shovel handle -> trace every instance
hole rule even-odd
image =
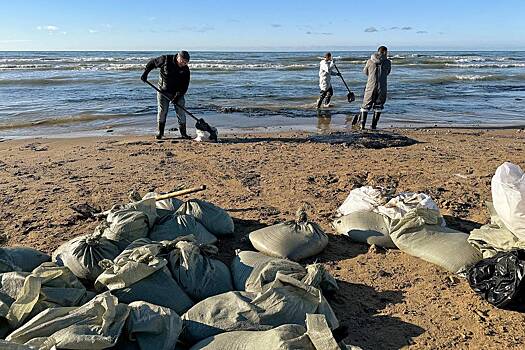
[[[146,83],[152,87],[159,93],[166,98],[175,105],[183,110],[192,118],[196,121],[200,120],[183,106],[179,105],[174,99],[171,99],[163,92],[156,86],[147,80],[144,82]]]
[[[345,86],[348,91],[348,92],[352,92],[351,91],[345,81],[338,68],[335,64],[334,62],[334,66],[337,71],[338,72],[341,79]]]
[[[199,192],[207,189],[206,185],[202,185],[199,187],[195,187],[187,189],[172,192],[156,196],[154,200],[158,201],[184,195]]]

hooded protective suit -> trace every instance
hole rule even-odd
[[[369,110],[373,108],[377,110],[382,110],[387,97],[387,77],[391,71],[391,61],[385,56],[376,51],[367,62],[363,70],[364,74],[368,75],[368,79],[364,94],[362,108],[364,110]]]
[[[337,72],[334,71],[335,64],[333,60],[327,61],[323,59],[320,63],[319,76],[319,87],[321,91],[327,91],[331,86],[331,76],[333,75],[337,75]]]

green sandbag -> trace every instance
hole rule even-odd
[[[0,247],[0,273],[6,272],[19,271],[30,272],[43,263],[51,260],[50,256],[35,249],[23,247]]]
[[[477,262],[482,259],[481,253],[467,242],[468,234],[445,227],[440,225],[441,221],[441,217],[437,211],[429,209],[420,208],[409,212],[400,220],[391,220],[390,236],[397,247],[401,250],[406,253],[442,267],[451,272],[456,273],[461,273]]]
[[[200,223],[192,216],[183,214],[182,215],[176,214],[172,214],[163,217],[158,221],[149,233],[149,238],[154,241],[173,240],[179,237],[189,235],[194,235],[198,242],[202,244],[216,244],[217,238],[212,234]]]
[[[136,301],[143,301],[170,308],[181,314],[190,308],[194,304],[191,300],[172,277],[170,272],[166,266],[168,262],[165,258],[161,257],[163,248],[162,244],[152,243],[147,239],[142,239],[140,244],[145,244],[138,246],[137,241],[127,249],[122,252],[114,261],[104,260],[100,263],[107,269],[96,279],[95,287],[99,292],[108,289],[122,302],[129,303]]]
[[[93,282],[105,270],[98,263],[105,259],[112,260],[120,254],[121,250],[116,242],[103,237],[100,232],[96,230],[93,234],[77,237],[61,245],[53,254],[53,260],[60,266],[65,266],[69,268],[77,278]]]
[[[121,333],[129,313],[129,306],[119,303],[117,298],[106,292],[97,296],[89,302],[79,307],[57,307],[44,310],[8,336],[7,341],[33,346],[39,349],[50,349],[54,346],[60,349],[105,349],[115,345]]]
[[[337,282],[324,268],[321,264],[314,264],[310,265],[305,268],[298,263],[289,260],[272,257],[267,256],[261,253],[250,251],[242,251],[237,253],[231,264],[231,268],[235,289],[239,291],[256,292],[262,292],[265,286],[274,281],[278,272],[292,277],[301,281],[306,284],[320,289],[326,292],[332,292],[338,289]]]
[[[339,324],[332,309],[319,290],[309,286],[291,277],[278,273],[274,281],[261,293],[239,292],[230,292],[211,297],[200,302],[185,313],[182,317],[184,323],[183,338],[190,343],[196,342],[221,333],[236,330],[267,330],[285,324],[295,324],[304,325],[306,313],[313,313],[324,314],[331,329],[337,328]]]
[[[85,288],[79,280],[72,273],[67,267],[61,267],[49,262],[41,265],[25,278],[23,287],[10,307],[9,312],[6,316],[9,322],[10,326],[14,329],[24,323],[27,319],[48,308],[63,306],[66,307],[81,305],[93,297],[92,292],[87,292]]]
[[[328,237],[319,226],[315,223],[308,221],[306,215],[303,211],[297,221],[290,221],[267,227],[254,231],[249,234],[249,238],[255,249],[267,255],[297,261],[319,254],[328,245]]]
[[[170,251],[168,258],[168,266],[175,280],[192,300],[199,301],[215,295],[227,292],[233,290],[232,280],[230,271],[226,265],[220,261],[210,256],[217,255],[218,250],[215,246],[209,245],[198,245],[194,239],[181,240],[176,243],[174,249]]]
[[[369,244],[370,245],[374,244],[386,248],[393,249],[397,248],[393,242],[389,235],[389,219],[383,215],[370,211],[361,211],[357,212],[354,212],[335,219],[332,224],[336,231],[340,234],[346,235],[352,240],[356,242]]]
[[[289,350],[294,350],[298,349],[307,350],[339,350],[341,349],[334,338],[327,323],[324,315],[306,314],[306,327],[296,324],[286,324],[267,331],[234,331],[220,334],[203,340],[193,346],[190,350],[243,350],[247,349],[256,350],[266,350],[270,349]]]
[[[18,344],[4,340],[0,339],[0,349],[5,350],[39,350],[38,348],[22,344]]]
[[[132,349],[145,350],[171,350],[175,349],[178,338],[182,330],[182,320],[174,311],[168,308],[140,301],[129,303],[130,312],[122,335],[113,350],[128,350]]]
[[[176,213],[191,215],[204,225],[208,231],[215,235],[229,235],[234,233],[234,224],[232,219],[228,213],[223,209],[211,203],[201,200],[195,199],[191,199],[180,206]]]

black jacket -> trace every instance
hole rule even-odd
[[[145,74],[156,68],[159,68],[159,81],[158,83],[160,90],[172,94],[179,93],[183,96],[187,91],[190,80],[190,71],[188,66],[183,67],[179,67],[176,61],[177,59],[177,55],[164,55],[151,59],[147,64],[145,70]]]

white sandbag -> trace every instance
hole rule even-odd
[[[372,211],[360,211],[358,212],[352,212],[341,217],[335,219],[332,224],[337,233],[347,236],[354,241],[361,243],[366,243],[370,245],[374,244],[386,248],[394,249],[396,247],[389,235],[389,219],[383,215]]]
[[[130,312],[127,319],[124,331],[117,344],[112,350],[127,350],[131,349],[146,350],[174,350],[182,329],[182,320],[174,311],[168,308],[140,301],[129,303]]]
[[[53,260],[57,265],[68,267],[74,275],[78,278],[93,282],[105,270],[99,264],[102,260],[107,259],[112,260],[120,254],[121,250],[116,242],[108,239],[102,236],[102,232],[95,230],[94,234],[76,237],[60,246],[53,254]]]
[[[285,324],[294,324],[305,325],[306,314],[311,313],[324,314],[331,330],[337,328],[339,324],[332,309],[318,288],[311,287],[291,277],[278,273],[274,281],[261,293],[239,292],[230,292],[211,297],[200,302],[185,313],[182,318],[184,323],[183,337],[190,344],[221,333],[236,330],[266,330]]]
[[[290,221],[267,227],[254,231],[249,234],[249,239],[255,249],[267,255],[297,261],[319,254],[328,245],[328,237],[320,227],[315,223],[308,221],[305,212],[301,213],[296,221]]]
[[[104,260],[100,263],[107,269],[96,279],[95,288],[99,291],[103,291],[107,288],[124,303],[130,303],[134,301],[143,301],[170,308],[178,313],[182,313],[190,308],[194,304],[191,300],[172,277],[167,265],[168,261],[162,256],[163,244],[153,243],[147,239],[141,239],[140,247],[136,241],[119,255],[114,261]]]
[[[209,245],[200,245],[193,239],[187,239],[178,241],[168,255],[168,266],[174,279],[192,300],[197,302],[205,299],[211,296],[224,293],[233,290],[231,274],[227,266],[220,261],[210,256],[217,255],[218,250],[215,246]]]
[[[217,238],[212,234],[199,222],[191,215],[181,214],[172,214],[165,216],[158,221],[149,233],[149,238],[154,241],[173,240],[185,235],[193,235],[200,244],[216,244]]]
[[[19,271],[30,272],[44,262],[47,262],[51,260],[50,256],[40,251],[31,248],[21,247],[0,247],[0,273],[6,272]]]
[[[0,274],[0,339],[3,339],[12,329],[6,317],[12,304],[17,298],[23,288],[25,280],[29,273],[27,272],[7,272]]]
[[[197,135],[194,140],[198,142],[214,142],[216,141],[211,138],[211,134],[207,131],[205,131],[198,129],[196,129],[196,135]],[[216,135],[217,133],[217,128],[213,127],[212,128],[214,131]]]
[[[521,240],[525,241],[525,174],[520,166],[507,162],[498,167],[492,179],[491,183],[492,199],[494,207],[498,215],[509,230]]]
[[[481,253],[467,242],[468,234],[445,227],[440,225],[441,219],[440,213],[434,210],[421,208],[407,213],[401,220],[392,220],[390,232],[390,236],[397,247],[401,250],[406,253],[442,267],[451,272],[456,273],[464,272],[468,268],[477,262],[482,259]]]
[[[258,292],[262,292],[267,285],[274,281],[278,273],[290,276],[301,281],[306,284],[322,290],[325,292],[332,292],[338,289],[337,282],[324,268],[321,264],[314,264],[310,265],[305,268],[301,265],[293,261],[267,256],[261,253],[250,251],[242,251],[237,253],[231,264],[231,268],[235,289],[239,291]]]
[[[363,211],[371,211],[378,206],[384,204],[386,201],[384,196],[382,192],[379,188],[374,188],[370,186],[365,186],[351,190],[349,194],[341,206],[337,209],[337,213],[341,215],[347,215],[351,213]]]
[[[306,327],[295,324],[290,324],[284,325],[265,331],[234,331],[220,334],[203,340],[193,346],[190,350],[243,350],[247,349],[256,350],[268,350],[272,349],[287,350],[341,350],[334,338],[324,316],[325,315],[317,315],[307,314],[306,321]]]
[[[207,230],[216,235],[229,235],[234,233],[234,224],[232,219],[228,213],[223,209],[211,203],[202,200],[192,199],[184,203],[177,211],[177,213],[191,215],[197,219],[201,223],[205,226]]]
[[[172,212],[176,212],[179,208],[179,207],[185,202],[175,197],[170,198],[156,201],[155,200],[155,205],[157,209],[157,214],[159,210],[159,209],[164,210],[166,210]],[[154,198],[160,195],[154,192],[150,192],[145,195],[144,195],[143,199]]]
[[[129,312],[128,306],[118,303],[118,299],[107,292],[97,296],[89,302],[79,307],[57,307],[44,310],[8,336],[6,340],[12,342],[29,345],[41,350],[50,349],[54,346],[60,349],[105,349],[114,345],[120,335]]]

